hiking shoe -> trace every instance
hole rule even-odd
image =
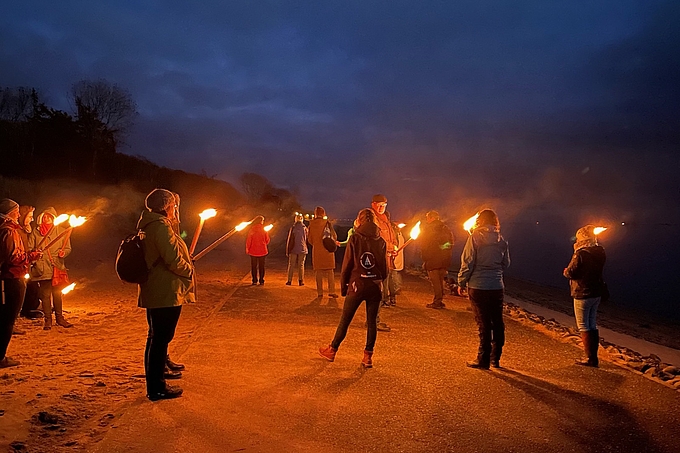
[[[167,379],[179,379],[183,376],[181,371],[175,371],[171,369],[166,365],[164,372],[164,378]]]
[[[321,357],[326,358],[329,362],[333,362],[335,358],[337,351],[338,350],[332,347],[333,346],[327,345],[329,346],[324,346],[320,347],[318,351]]]
[[[484,363],[479,361],[480,360],[476,360],[471,362],[466,362],[467,367],[478,369],[484,369],[488,370],[490,366],[488,363]]]
[[[372,368],[373,364],[372,359],[373,351],[370,351],[364,350],[364,353],[363,358],[361,363],[362,367],[367,368]]]
[[[150,401],[157,401],[163,399],[171,399],[179,397],[182,395],[183,391],[180,387],[168,385],[166,385],[165,389],[159,392],[153,392],[146,394]]]
[[[291,286],[292,282],[291,281],[287,281],[285,284],[285,285],[290,286]]]
[[[182,371],[185,369],[185,365],[172,361],[169,355],[169,353],[166,357],[166,367],[173,371]]]
[[[391,331],[391,327],[389,326],[384,322],[381,322],[377,323],[377,330],[380,331],[385,332],[389,332]]]
[[[56,324],[60,326],[65,328],[69,328],[73,327],[73,324],[72,324],[65,320],[66,319],[62,316],[57,316],[56,319]]]
[[[434,302],[426,305],[426,308],[437,309],[443,309],[445,308],[445,304],[443,303],[434,303]]]
[[[7,356],[6,356],[1,360],[0,361],[0,368],[5,368],[17,366],[21,363],[20,362],[11,358]]]
[[[391,306],[388,301],[381,301],[381,308],[389,308]]]

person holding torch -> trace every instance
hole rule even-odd
[[[503,309],[504,289],[503,274],[510,264],[508,244],[500,233],[500,225],[497,215],[493,210],[485,209],[478,214],[473,225],[461,256],[461,266],[458,276],[458,282],[460,289],[468,288],[468,293],[479,333],[479,346],[476,360],[466,363],[470,368],[487,369],[491,366],[499,368],[502,351],[505,341],[505,328],[503,318]]]
[[[265,274],[265,261],[268,254],[268,245],[270,242],[270,237],[264,225],[264,216],[258,215],[252,222],[246,241],[246,253],[251,257],[251,269],[252,285],[258,284],[262,286],[265,282],[264,278]],[[258,277],[258,270],[259,272],[259,280]]]

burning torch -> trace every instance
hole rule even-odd
[[[463,227],[469,234],[472,234],[471,231],[474,227],[479,216],[479,213],[476,213],[476,214],[464,222]]]
[[[61,233],[54,239],[45,246],[44,249],[48,249],[57,242],[64,236],[68,235],[64,242],[69,238],[73,228],[80,226],[87,220],[86,217],[71,215],[69,218],[69,227]],[[40,249],[40,247],[37,248]]]
[[[73,282],[61,290],[61,293],[64,295],[68,294],[70,292],[75,288],[76,284],[77,283]]]
[[[246,222],[242,222],[229,231],[225,234],[216,240],[200,252],[194,257],[193,256],[193,261],[196,261],[215,248],[227,239],[232,236],[236,233],[241,231],[251,224],[255,219],[251,219],[253,220]]]
[[[405,247],[415,240],[419,236],[420,232],[420,226],[421,222],[419,221],[418,221],[415,226],[411,229],[409,238],[401,247],[396,250],[395,254],[397,254],[402,251]]]
[[[198,224],[189,249],[189,254],[191,255],[194,253],[197,242],[202,230],[205,221],[209,218],[215,217],[217,213],[216,210],[211,208],[205,210],[199,214],[200,220]]]
[[[58,225],[69,219],[69,215],[67,214],[61,214],[54,219],[52,225],[49,230],[42,239],[36,248],[38,250],[42,250],[42,245],[43,245],[52,229],[53,228]]]

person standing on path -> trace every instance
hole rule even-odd
[[[69,284],[67,270],[65,264],[65,259],[71,252],[71,244],[70,239],[67,235],[44,251],[42,255],[31,267],[30,276],[32,282],[37,282],[39,297],[41,301],[44,315],[44,330],[50,330],[53,324],[52,313],[54,311],[56,325],[66,328],[70,328],[74,326],[65,319],[63,312],[63,303],[62,290]],[[29,242],[28,249],[35,250],[42,241],[47,245],[65,230],[62,226],[53,224],[58,214],[53,207],[47,207],[36,219],[37,226],[28,237]]]
[[[382,237],[386,244],[386,260],[388,268],[388,272],[383,283],[382,298],[380,308],[389,307],[389,290],[390,280],[393,276],[395,267],[394,262],[394,258],[398,245],[397,236],[392,226],[389,212],[386,210],[387,206],[387,199],[385,195],[377,194],[372,197],[371,208],[373,212]],[[391,331],[390,326],[380,320],[380,313],[378,313],[377,322],[377,326],[378,330],[387,332]]]
[[[286,285],[291,286],[292,280],[295,269],[298,269],[298,286],[304,286],[304,266],[308,250],[307,244],[308,236],[308,229],[304,224],[302,214],[296,213],[294,219],[294,224],[289,230],[287,239],[286,254],[288,258],[287,273],[287,280]]]
[[[571,295],[574,300],[574,310],[577,326],[581,336],[586,357],[575,362],[580,365],[592,367],[598,367],[599,332],[596,322],[597,311],[603,296],[606,292],[603,276],[603,271],[606,260],[605,248],[598,244],[593,225],[587,225],[576,231],[576,241],[574,245],[574,251],[570,263],[563,271],[563,275],[570,280]]]
[[[426,305],[427,308],[440,309],[446,308],[443,301],[444,293],[444,280],[451,262],[454,239],[450,230],[440,219],[439,213],[433,210],[426,213],[425,218],[426,222],[423,226],[421,235],[419,239],[423,266],[426,271],[433,288],[434,296],[432,303]]]
[[[264,216],[257,216],[253,221],[246,240],[246,253],[251,257],[251,269],[252,285],[264,285],[265,267],[265,261],[268,254],[268,245],[270,241],[270,237],[267,231],[264,230]],[[259,280],[258,277],[258,270],[259,272]]]
[[[168,345],[173,339],[183,304],[193,300],[191,293],[194,289],[193,280],[195,276],[194,267],[186,244],[173,227],[177,211],[176,198],[172,192],[164,189],[154,189],[145,199],[146,210],[142,212],[137,227],[145,232],[144,247],[145,259],[149,272],[147,281],[139,285],[138,306],[146,310],[149,330],[146,344],[144,361],[146,374],[147,396],[152,401],[179,397],[183,392],[181,388],[166,384],[164,375],[168,356]]]
[[[491,366],[499,369],[502,352],[505,341],[505,328],[503,318],[503,305],[504,291],[503,274],[510,264],[508,244],[501,235],[499,221],[495,212],[488,208],[480,212],[468,238],[461,256],[461,266],[458,276],[458,284],[460,289],[468,288],[468,292],[479,333],[479,346],[476,360],[466,363],[471,368],[487,369]]]
[[[363,209],[358,213],[357,220],[358,226],[348,242],[343,261],[341,276],[341,292],[345,298],[342,315],[334,337],[330,345],[319,347],[319,354],[324,358],[333,362],[338,349],[347,334],[348,327],[362,302],[366,302],[367,334],[366,343],[363,358],[361,363],[364,368],[372,368],[372,358],[377,335],[377,323],[376,319],[382,295],[382,285],[387,273],[385,242],[381,237],[373,211],[369,209]]]
[[[312,247],[312,265],[315,272],[317,292],[317,298],[323,297],[323,280],[327,279],[329,298],[338,298],[335,287],[335,283],[334,270],[336,265],[334,252],[327,250],[324,245],[324,235],[328,235],[337,244],[337,235],[327,216],[324,208],[320,206],[316,206],[314,213],[314,218],[310,222],[308,232],[308,242]]]
[[[10,199],[7,198],[0,200],[0,369],[19,365],[18,361],[6,356],[7,349],[12,337],[14,325],[22,305],[26,289],[25,276],[28,271],[30,263],[40,257],[40,252],[27,253],[19,231],[22,227],[18,222],[20,216],[18,203]]]

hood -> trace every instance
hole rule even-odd
[[[31,228],[30,224],[26,226],[26,220],[27,216],[35,210],[35,207],[31,206],[23,205],[19,208],[20,213],[19,224],[29,233],[31,232]]]
[[[54,207],[49,207],[40,213],[36,219],[36,223],[39,225],[43,223],[43,218],[45,214],[49,214],[53,216],[53,220],[57,218],[57,213]]]
[[[478,244],[491,244],[500,242],[503,239],[498,228],[492,225],[485,225],[479,227],[474,230],[472,234],[474,238]]]
[[[371,222],[367,222],[354,229],[354,232],[366,237],[375,239],[380,237],[380,229],[376,224]]]
[[[142,212],[140,218],[137,224],[137,229],[142,229],[146,227],[150,223],[154,221],[160,220],[164,220],[169,224],[169,219],[165,216],[158,213],[153,212],[146,210]]]

